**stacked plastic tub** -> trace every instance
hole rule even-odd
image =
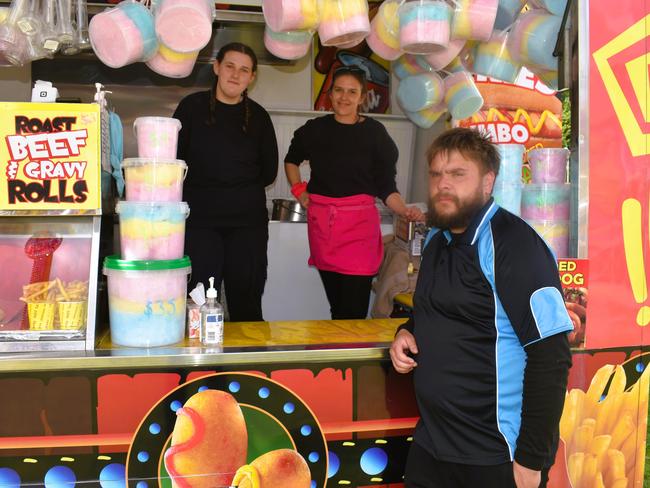
[[[142,3],[134,0],[124,0],[114,7],[97,14],[91,19],[89,26],[89,36],[93,50],[104,64],[112,68],[119,68],[135,62],[145,62],[150,69],[163,76],[174,78],[183,78],[191,74],[200,50],[208,44],[212,35],[212,23],[215,12],[215,4],[210,0],[156,0],[153,12]]]
[[[108,283],[111,338],[115,345],[142,347],[170,345],[183,340],[187,290],[187,276],[190,271],[190,260],[184,254],[185,221],[189,213],[189,207],[182,199],[182,187],[187,168],[185,162],[175,159],[178,133],[182,124],[176,119],[159,117],[137,118],[134,125],[138,143],[138,158],[125,159],[122,164],[126,183],[126,200],[118,203],[116,210],[120,218],[121,257],[108,257],[103,264]]]
[[[569,152],[566,148],[544,148],[532,150],[528,154],[531,170],[531,184],[525,185],[522,196],[522,216],[545,240],[559,258],[568,257],[570,218],[570,186],[567,182],[567,168]]]
[[[518,144],[498,144],[497,147],[501,160],[500,171],[495,183],[493,194],[496,203],[517,216],[521,215],[522,183],[522,174],[523,158],[525,150],[525,146]]]

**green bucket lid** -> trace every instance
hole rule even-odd
[[[171,260],[123,260],[118,257],[120,256],[112,255],[114,256],[109,256],[104,259],[104,265],[105,269],[124,271],[158,271],[165,270],[189,268],[191,264],[189,257],[185,255],[183,258]]]

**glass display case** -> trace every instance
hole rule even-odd
[[[0,292],[0,352],[60,350],[94,349],[101,204],[100,178],[101,164],[101,121],[99,104],[0,103],[0,130],[4,143],[0,143]]]

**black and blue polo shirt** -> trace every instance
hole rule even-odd
[[[513,461],[522,425],[522,404],[524,400],[524,376],[527,364],[527,351],[534,350],[531,346],[547,338],[573,330],[565,307],[555,257],[543,239],[523,220],[501,208],[491,199],[462,234],[455,235],[446,230],[433,230],[424,249],[414,299],[413,319],[402,326],[414,334],[419,351],[414,375],[415,389],[421,417],[413,439],[437,460],[463,464],[492,465]],[[553,390],[561,412],[570,354],[558,373],[558,387]],[[539,455],[551,457],[556,449],[544,444],[533,456],[532,467],[540,464]],[[560,347],[565,358],[568,354],[568,343],[565,338]],[[556,424],[559,419],[558,407],[554,405]],[[541,370],[542,384],[548,375]],[[536,431],[530,443],[537,443]],[[557,425],[548,428],[557,431]]]

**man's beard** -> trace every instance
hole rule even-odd
[[[454,212],[441,214],[436,211],[435,204],[435,197],[429,200],[427,216],[427,225],[441,229],[464,229],[468,227],[472,220],[484,206],[486,202],[480,188],[471,199],[461,203],[458,197],[448,194],[439,194],[436,198],[444,197],[452,199],[458,209]]]

